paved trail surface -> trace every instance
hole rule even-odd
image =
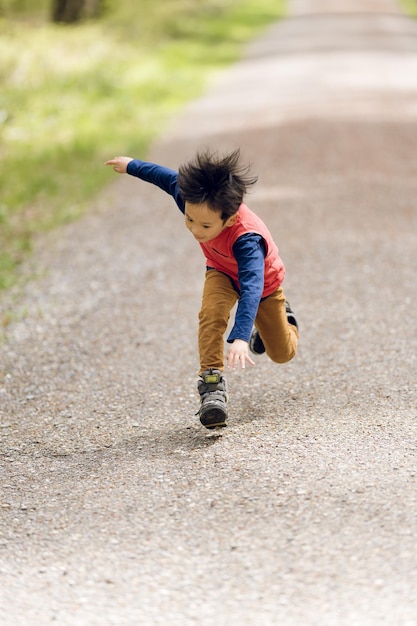
[[[191,104],[153,149],[150,158],[175,167],[203,144],[225,150],[239,145],[261,177],[247,203],[265,219],[278,241],[287,266],[286,293],[300,320],[300,352],[292,363],[280,367],[259,356],[254,368],[229,376],[231,423],[222,438],[208,437],[195,418],[197,358],[195,336],[204,270],[201,255],[168,196],[131,178],[116,176],[86,218],[42,240],[32,261],[38,275],[15,306],[22,313],[7,330],[0,357],[1,469],[0,530],[0,623],[5,626],[47,625],[78,626],[253,626],[413,626],[417,624],[417,408],[416,404],[417,60],[417,24],[406,18],[392,0],[293,0],[290,17],[274,26],[248,48],[243,60],[224,73],[203,98]]]

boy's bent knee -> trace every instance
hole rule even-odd
[[[273,362],[282,364],[288,362],[293,359],[296,355],[297,351],[298,337],[298,331],[294,327],[294,333],[291,328],[287,341],[288,342],[284,342],[277,346],[265,346],[267,355]]]
[[[272,361],[276,363],[283,364],[288,362],[294,358],[296,354],[296,350],[294,347],[291,351],[276,353],[278,354],[271,353],[267,351],[267,353],[269,357]]]

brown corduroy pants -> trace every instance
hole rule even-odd
[[[198,340],[200,360],[200,372],[212,368],[224,370],[224,336],[232,309],[239,297],[230,280],[226,275],[215,270],[207,270],[206,275],[201,308],[199,315],[199,327]],[[296,327],[288,323],[285,307],[285,296],[281,287],[272,294],[260,302],[255,322],[256,327],[264,344],[266,352],[272,361],[279,363],[284,363],[292,359],[296,354],[298,338],[298,331]]]

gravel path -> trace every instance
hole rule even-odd
[[[287,266],[286,293],[300,320],[301,336],[298,358],[282,367],[258,357],[255,367],[229,376],[231,419],[223,437],[208,436],[196,419],[197,319],[204,270],[201,256],[168,196],[131,178],[108,175],[111,183],[85,218],[41,240],[29,267],[36,275],[14,305],[16,315],[0,348],[1,481],[0,514],[0,622],[2,626],[114,626],[415,626],[417,622],[417,368],[416,355],[417,123],[417,27],[390,0],[293,0],[290,17],[270,29],[248,48],[245,58],[221,76],[204,97],[191,104],[153,149],[149,157],[175,167],[203,144],[226,149],[240,145],[261,178],[248,202],[267,222],[278,241]]]

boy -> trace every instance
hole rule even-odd
[[[295,356],[298,338],[298,325],[289,305],[286,301],[281,285],[285,275],[285,269],[273,239],[264,223],[242,201],[249,187],[256,183],[257,177],[250,176],[249,167],[240,165],[240,151],[236,150],[223,157],[208,151],[199,152],[194,160],[181,166],[177,172],[159,165],[126,157],[116,157],[106,162],[118,173],[127,173],[158,186],[172,196],[185,218],[185,225],[200,245],[206,260],[206,275],[199,320],[198,340],[200,360],[198,387],[201,401],[199,412],[200,421],[208,429],[226,425],[228,396],[224,371],[224,345],[223,340],[232,307],[239,300],[233,327],[227,339],[229,345],[226,357],[227,366],[235,370],[238,364],[244,369],[246,363],[255,364],[249,354],[249,349],[256,354],[266,353],[274,362],[285,363]]]

